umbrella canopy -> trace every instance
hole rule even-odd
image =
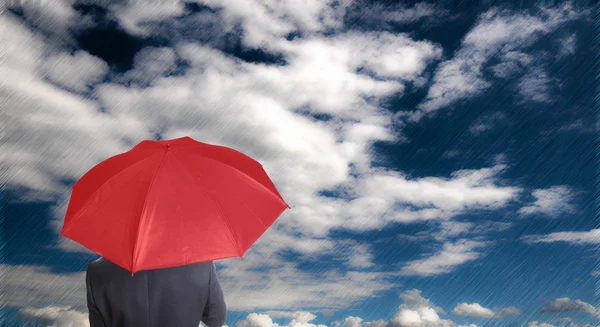
[[[127,152],[106,159],[84,174],[74,185],[60,235],[67,237],[131,272],[132,276],[136,271],[171,267],[205,261],[236,257],[243,259],[243,255],[289,206],[283,199],[259,162],[240,152],[231,148],[203,143],[187,137],[158,141],[144,140]]]

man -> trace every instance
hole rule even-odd
[[[89,312],[90,327],[198,327],[201,321],[209,327],[220,327],[226,322],[226,306],[214,263],[209,261],[174,267],[135,272],[133,278],[130,272],[104,258],[101,258],[89,264],[86,272],[87,304]]]

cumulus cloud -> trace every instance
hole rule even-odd
[[[290,318],[300,323],[307,323],[317,318],[316,314],[306,311],[280,311],[271,310],[262,313],[265,315],[267,315],[272,318]]]
[[[3,279],[2,286],[2,306],[17,307],[29,307],[52,303],[58,306],[71,306],[75,310],[84,310],[86,305],[85,282],[85,272],[73,273],[55,273],[51,272],[49,267],[28,265],[8,265],[2,264],[0,267]],[[52,313],[57,309],[49,309]]]
[[[594,229],[589,231],[556,232],[544,235],[528,235],[521,237],[525,242],[532,243],[541,243],[564,242],[580,245],[591,244],[600,244],[600,229]]]
[[[541,309],[541,312],[584,312],[589,314],[599,319],[600,319],[600,309],[599,309],[588,303],[580,300],[573,300],[569,298],[565,297],[566,298],[558,298],[556,299],[545,307]]]
[[[47,194],[60,195],[68,194],[70,190],[59,179],[68,180],[81,175],[99,161],[116,153],[126,151],[128,147],[120,141],[121,137],[143,137],[148,135],[129,121],[120,121],[98,111],[100,107],[94,100],[76,95],[46,81],[43,72],[58,82],[62,81],[68,84],[63,77],[56,77],[58,73],[52,64],[44,64],[44,54],[46,50],[44,39],[31,31],[13,15],[8,12],[0,17],[0,42],[4,45],[3,56],[3,63],[0,67],[0,75],[2,79],[11,81],[0,86],[3,97],[3,113],[2,126],[4,138],[0,148],[1,179],[8,189],[17,186],[32,189],[47,199]],[[81,53],[73,58],[80,66],[96,72],[97,60]],[[96,73],[82,73],[81,79],[72,82],[71,87],[80,88]],[[58,58],[50,59],[50,63],[64,62],[64,57],[58,54]],[[64,74],[75,74],[71,69]]]
[[[414,4],[411,8],[401,3],[372,3],[364,1],[355,1],[347,8],[346,17],[346,21],[352,24],[358,24],[372,28],[385,29],[395,25],[401,25],[424,21],[428,24],[434,23],[447,14],[447,12],[431,3],[421,2]]]
[[[116,17],[121,26],[127,31],[132,34],[142,36],[150,36],[152,29],[152,23],[158,23],[167,19],[182,15],[184,11],[184,3],[180,1],[128,1],[126,2],[108,2],[108,8]]]
[[[371,246],[367,244],[354,244],[352,248],[348,250],[354,254],[351,257],[348,262],[351,267],[358,268],[363,268],[374,267],[375,265],[373,261],[374,257],[374,253],[371,249]]]
[[[459,316],[468,316],[478,318],[490,318],[497,317],[497,314],[491,310],[487,308],[482,307],[480,304],[476,303],[469,304],[467,303],[461,303],[456,306],[453,311],[453,314]]]
[[[532,321],[527,324],[527,327],[556,327],[556,326],[551,324],[545,323],[540,323],[537,321]]]
[[[532,191],[532,195],[535,199],[534,202],[519,209],[518,212],[523,215],[536,214],[541,214],[541,215],[553,218],[563,213],[572,213],[576,210],[574,206],[571,202],[574,200],[575,192],[571,187],[564,185],[556,185],[558,186],[553,186],[546,189],[539,189]]]
[[[576,33],[572,33],[556,41],[559,48],[559,50],[556,55],[558,59],[560,59],[575,53],[577,44],[577,37]]]
[[[237,327],[284,327],[284,326],[274,323],[271,316],[267,314],[263,314],[251,313],[243,320],[239,321],[234,325]],[[327,327],[326,325],[320,324],[313,324],[306,321],[298,321],[293,318],[291,322],[286,327]]]
[[[28,307],[20,309],[18,313],[20,317],[30,324],[41,324],[46,326],[59,327],[88,327],[90,326],[87,312],[80,312],[72,309],[68,306],[63,307],[61,306],[48,306],[41,308],[34,308]]]
[[[227,1],[204,0],[197,3],[207,6],[215,12],[210,16],[219,16],[219,27],[224,33],[234,32],[239,25],[243,31],[242,42],[245,47],[273,49],[277,47],[279,42],[291,33],[296,32],[300,33],[305,37],[320,33],[329,29],[340,29],[343,25],[343,15],[352,1],[285,1],[274,2],[259,0]],[[184,7],[182,3],[175,1],[160,2],[149,6],[144,2],[134,1],[123,3],[112,3],[109,7],[116,15],[120,24],[130,33],[143,36],[154,35],[161,24],[173,17],[180,16],[184,13]],[[200,23],[206,16],[200,15],[191,19]],[[190,27],[195,28],[192,23]]]
[[[520,310],[514,307],[511,307],[493,310],[486,308],[482,306],[478,303],[459,303],[453,310],[453,314],[457,316],[467,316],[477,318],[496,318],[509,315],[519,315],[521,314]]]
[[[385,321],[381,319],[369,322],[364,322],[362,318],[354,316],[349,316],[342,321],[335,322],[331,325],[337,326],[352,327],[453,327],[457,325],[450,320],[440,318],[439,313],[445,313],[442,309],[432,304],[429,300],[422,297],[420,290],[413,289],[400,294],[404,302],[399,306],[398,310],[390,321]]]
[[[134,62],[133,69],[129,70],[122,76],[115,78],[115,82],[119,82],[142,86],[148,86],[160,78],[172,73],[176,70],[177,64],[176,66],[177,55],[173,49],[168,47],[147,47],[140,50],[134,57]]]
[[[390,322],[390,326],[409,327],[413,327],[454,326],[455,324],[450,320],[441,319],[437,313],[445,313],[442,309],[432,304],[429,299],[422,298],[420,290],[414,289],[403,293],[402,292],[401,296],[405,303],[401,305],[396,313]]]
[[[523,100],[544,103],[550,103],[554,100],[551,93],[552,89],[558,82],[558,81],[550,77],[546,71],[540,67],[535,67],[530,69],[528,73],[520,79],[516,86],[516,88]]]
[[[499,126],[500,124],[504,123],[505,117],[504,113],[498,112],[489,115],[485,115],[480,117],[474,122],[473,122],[469,128],[469,131],[474,135],[478,135],[484,132],[492,129]]]
[[[577,131],[583,133],[594,133],[600,129],[600,123],[586,122],[580,118],[561,126],[556,130],[563,132],[573,131]],[[546,130],[541,132],[541,134],[547,135],[555,132],[555,130]]]
[[[452,239],[460,236],[464,237],[468,235],[473,235],[473,237],[489,234],[490,233],[504,231],[514,226],[514,223],[510,222],[482,221],[474,222],[443,221],[439,225],[439,230],[431,232],[429,231],[422,233],[429,238],[432,234],[435,240],[442,241]]]
[[[401,269],[401,274],[408,275],[413,275],[428,276],[437,275],[450,272],[458,266],[467,262],[475,260],[483,254],[475,249],[489,245],[489,242],[472,241],[467,239],[461,239],[454,242],[448,242],[444,243],[442,249],[438,252],[426,258],[410,261],[406,266]]]
[[[410,179],[400,173],[391,171],[377,171],[365,177],[364,182],[355,183],[355,193],[357,197],[345,205],[342,211],[342,215],[345,219],[344,228],[368,228],[379,227],[384,221],[407,222],[430,220],[447,220],[467,210],[474,209],[496,209],[504,207],[510,200],[515,198],[520,191],[520,187],[501,186],[501,175],[508,166],[504,165],[496,165],[492,167],[469,170],[462,170],[453,172],[450,178],[434,177],[426,177],[415,179]]]
[[[91,55],[84,51],[80,50],[73,54],[64,52],[53,54],[44,59],[41,64],[40,70],[49,80],[58,85],[74,92],[87,92],[89,85],[99,82],[108,71],[108,66],[104,61],[97,57]]]
[[[41,1],[27,1],[9,0],[3,1],[0,5],[0,14],[6,9],[17,9],[21,11],[24,19],[33,27],[45,33],[49,38],[58,39],[65,41],[69,40],[69,27],[73,24],[77,23],[78,17],[72,6],[73,0]]]
[[[490,87],[491,83],[483,77],[483,70],[488,61],[495,56],[525,49],[540,38],[558,29],[562,24],[580,17],[582,13],[575,10],[571,3],[565,3],[559,7],[541,7],[539,15],[534,15],[504,10],[495,7],[480,15],[475,27],[464,38],[460,49],[455,53],[453,58],[440,64],[433,79],[433,84],[429,89],[426,100],[418,106],[422,112],[414,113],[410,119],[417,120],[423,116],[423,112],[428,113],[453,104],[458,101],[478,95]]]
[[[530,65],[534,62],[534,58],[530,55],[526,53],[519,51],[511,51],[501,55],[501,63],[490,67],[490,69],[494,74],[497,78],[507,79],[512,77],[516,74],[519,74],[527,70]]]

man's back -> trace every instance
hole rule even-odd
[[[133,277],[129,271],[101,257],[88,265],[86,277],[88,306],[91,327],[198,327],[201,321],[209,327],[222,326],[226,319],[226,307],[223,294],[216,273],[216,269],[212,261],[203,262],[176,267],[142,271],[136,272]]]

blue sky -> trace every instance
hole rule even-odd
[[[595,213],[595,139],[598,126],[595,114],[594,9],[590,2],[531,1],[497,2],[408,2],[330,1],[266,3],[258,0],[239,2],[117,1],[53,1],[9,1],[0,20],[0,43],[8,45],[0,71],[4,134],[0,158],[3,168],[2,211],[5,302],[1,310],[8,326],[86,326],[84,274],[87,264],[98,256],[68,239],[57,239],[73,182],[94,165],[144,139],[166,139],[187,135],[204,142],[233,147],[260,160],[291,209],[286,211],[243,257],[216,261],[228,308],[227,326],[246,327],[303,326],[391,327],[474,326],[597,326],[600,322],[597,279],[600,232]]]

